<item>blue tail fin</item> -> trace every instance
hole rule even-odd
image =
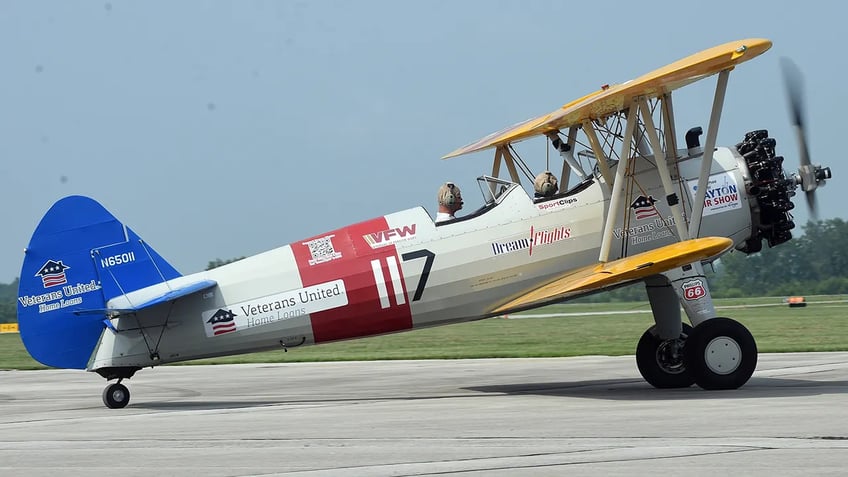
[[[87,197],[71,196],[57,201],[40,221],[26,250],[20,278],[18,301],[18,319],[22,341],[32,357],[46,365],[55,367],[85,369],[104,327],[104,313],[91,310],[105,310],[107,301],[113,297],[181,276],[173,267],[97,202]]]

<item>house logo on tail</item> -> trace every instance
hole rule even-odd
[[[67,283],[65,271],[71,267],[66,265],[60,260],[56,261],[51,259],[44,264],[35,275],[36,277],[40,277],[44,288],[48,288],[63,285]]]

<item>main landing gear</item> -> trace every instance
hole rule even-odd
[[[646,289],[654,318],[655,324],[644,333],[637,345],[636,358],[638,369],[646,381],[656,388],[684,388],[696,384],[706,390],[736,389],[745,384],[754,372],[758,359],[756,343],[750,332],[740,323],[731,319],[716,316],[708,284],[700,262],[645,279]],[[681,306],[694,326],[681,322]]]
[[[757,348],[753,336],[742,324],[732,319],[719,317],[703,321],[694,328],[684,324],[681,336],[673,339],[660,339],[655,333],[655,327],[650,328],[644,333],[637,346],[636,357],[639,371],[647,382],[656,388],[685,388],[694,383],[706,390],[737,389],[746,383],[753,373],[757,362]]]

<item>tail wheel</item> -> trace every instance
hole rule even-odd
[[[104,390],[102,395],[104,404],[110,409],[123,408],[128,404],[130,398],[130,394],[127,387],[120,383],[114,383],[107,386]]]
[[[683,388],[691,386],[695,381],[687,369],[684,362],[684,346],[688,337],[692,331],[692,327],[684,322],[681,336],[675,339],[663,340],[656,335],[655,326],[648,329],[642,336],[637,345],[636,356],[637,366],[642,376],[648,383],[657,388]]]
[[[684,353],[684,364],[700,388],[710,390],[736,389],[745,384],[754,372],[758,358],[756,343],[752,335],[744,325],[732,319],[719,317],[704,321],[693,329],[686,342]]]

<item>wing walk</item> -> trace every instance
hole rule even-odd
[[[733,241],[724,237],[705,237],[675,243],[652,250],[606,263],[600,263],[580,268],[569,272],[549,283],[533,290],[497,308],[494,313],[503,313],[556,302],[572,296],[589,292],[613,285],[634,281],[694,262],[718,256],[732,247]]]

